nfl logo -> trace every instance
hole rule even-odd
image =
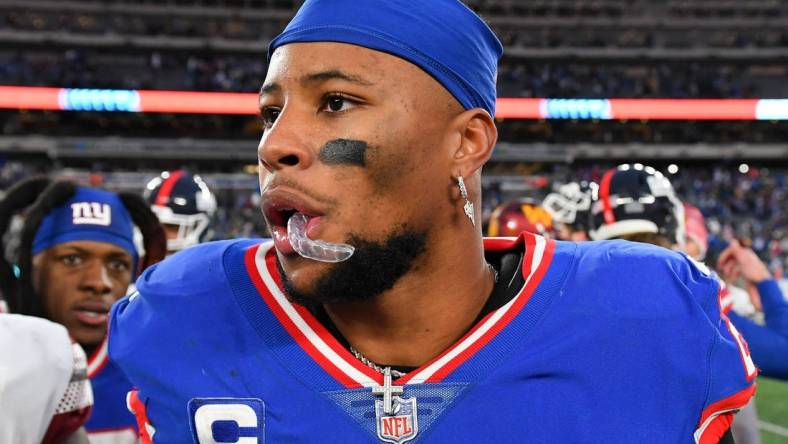
[[[415,438],[418,432],[417,407],[416,398],[403,399],[398,397],[394,397],[393,401],[394,412],[391,416],[384,413],[382,400],[376,400],[375,405],[377,429],[377,435],[383,441],[398,444],[404,443]]]

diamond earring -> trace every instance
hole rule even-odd
[[[471,223],[475,226],[474,211],[474,206],[472,202],[468,199],[468,195],[463,176],[459,175],[457,179],[461,195],[464,201],[464,207],[463,207],[465,215],[470,219]]]

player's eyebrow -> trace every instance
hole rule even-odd
[[[277,83],[270,83],[272,84],[263,85],[260,90],[259,95],[260,96],[266,95],[271,93],[274,92],[281,90],[281,86]]]
[[[302,86],[307,87],[311,84],[323,82],[330,80],[341,80],[356,84],[363,86],[373,86],[374,83],[360,76],[347,73],[336,69],[307,74],[300,79]],[[281,91],[282,87],[278,83],[274,82],[262,86],[259,93],[259,100],[265,95]]]
[[[83,254],[90,254],[90,251],[87,250],[74,245],[69,245],[60,245],[57,251],[59,255],[60,254],[67,254],[72,253]]]
[[[364,86],[372,86],[375,84],[360,76],[347,73],[340,70],[328,70],[305,75],[301,79],[301,85],[308,86],[309,84],[323,82],[336,79],[358,84]]]

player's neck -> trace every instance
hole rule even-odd
[[[369,301],[326,305],[325,310],[339,331],[352,346],[367,358],[379,364],[402,366],[420,366],[441,353],[468,331],[490,295],[494,284],[493,276],[484,259],[482,240],[477,237],[462,240],[455,238],[431,243],[427,252],[414,269],[400,280],[392,289]]]

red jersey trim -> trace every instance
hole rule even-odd
[[[452,346],[440,355],[418,369],[400,378],[397,383],[404,384],[409,383],[438,382],[442,380],[463,363],[469,359],[509,324],[525,305],[540,282],[550,265],[555,248],[555,242],[530,233],[523,233],[513,243],[509,244],[510,248],[522,240],[525,244],[525,253],[522,272],[525,279],[525,284],[518,294],[504,306],[488,314],[467,333]],[[484,243],[486,250],[488,242]],[[496,239],[492,243],[499,243]]]
[[[152,426],[149,421],[144,403],[139,398],[137,389],[128,392],[126,401],[128,410],[135,416],[137,423],[139,432],[140,444],[153,444],[152,438],[155,433],[155,430]]]
[[[91,355],[88,360],[88,365],[87,370],[89,379],[93,379],[108,363],[108,336],[105,337],[101,344]]]
[[[249,276],[266,304],[285,329],[310,357],[314,360],[328,373],[347,388],[369,387],[376,386],[383,382],[382,376],[356,359],[336,341],[336,340],[305,308],[288,302],[283,292],[279,275],[275,265],[276,258],[272,242],[250,247],[245,256],[245,262]]]
[[[380,385],[383,381],[382,375],[362,363],[346,350],[310,312],[300,305],[290,303],[284,295],[279,274],[275,264],[276,258],[272,242],[250,247],[245,256],[245,264],[250,278],[267,305],[285,329],[311,358],[340,383],[349,388],[367,387]],[[424,365],[395,381],[398,385],[440,381],[484,346],[514,318],[526,303],[549,267],[555,247],[555,242],[530,233],[524,233],[518,238],[504,238],[485,240],[485,250],[497,251],[510,249],[521,242],[525,243],[523,274],[526,282],[520,293],[504,306],[487,315],[470,331],[440,355]]]
[[[698,427],[694,434],[695,442],[699,444],[716,444],[729,427],[732,420],[732,414],[746,405],[755,393],[756,387],[754,383],[745,389],[735,394],[725,398],[710,405],[703,411]]]

